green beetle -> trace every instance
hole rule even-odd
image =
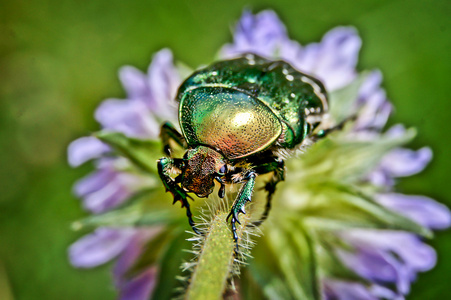
[[[238,252],[238,237],[235,228],[239,213],[245,213],[245,204],[251,200],[256,177],[260,174],[274,173],[264,188],[268,192],[266,208],[259,223],[266,219],[270,208],[270,202],[277,183],[284,179],[284,163],[282,157],[291,150],[295,150],[308,140],[313,140],[325,134],[324,130],[314,133],[328,107],[327,94],[323,85],[319,80],[296,70],[286,62],[269,60],[253,54],[248,54],[240,58],[217,62],[192,74],[179,88],[177,96],[179,103],[179,118],[181,134],[168,122],[163,125],[161,131],[164,150],[168,157],[161,158],[158,162],[159,175],[164,185],[174,196],[174,203],[179,200],[185,208],[189,222],[195,232],[199,233],[194,224],[188,201],[188,192],[194,193],[199,197],[206,197],[214,191],[214,181],[220,182],[219,197],[224,198],[225,184],[232,183],[243,183],[227,219],[231,218],[233,236]],[[187,149],[183,158],[171,158],[170,139]]]

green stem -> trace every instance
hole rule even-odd
[[[220,211],[215,215],[210,223],[209,231],[205,238],[198,260],[197,264],[192,275],[186,295],[186,299],[192,300],[217,299],[221,299],[223,293],[227,286],[227,280],[231,275],[233,268],[234,258],[234,244],[231,232],[229,228],[230,224],[226,222],[227,212]],[[240,220],[242,224],[238,227],[238,235],[241,240],[243,234],[243,229],[249,222],[249,215],[244,216],[242,214]]]

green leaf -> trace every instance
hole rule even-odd
[[[160,142],[156,140],[145,140],[134,138],[130,138],[123,134],[118,132],[101,131],[94,134],[95,137],[108,144],[121,154],[126,157],[139,168],[147,172],[153,173],[157,173],[157,165],[156,161],[159,157],[158,155],[161,151],[162,147]]]

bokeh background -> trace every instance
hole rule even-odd
[[[192,67],[211,62],[220,46],[231,39],[231,28],[245,7],[257,11],[267,8],[275,9],[287,26],[291,37],[305,43],[319,40],[326,31],[337,25],[354,25],[359,31],[363,40],[359,69],[381,68],[384,75],[384,85],[396,109],[390,124],[401,122],[418,128],[418,136],[411,145],[414,149],[429,144],[434,151],[435,159],[422,174],[401,181],[399,187],[404,193],[428,195],[451,206],[449,175],[451,168],[450,116],[451,42],[451,1],[400,0],[394,1],[310,1],[304,0],[250,1],[198,1],[194,0],[146,1],[100,0],[96,1],[34,0],[1,0],[0,5],[0,299],[115,299],[109,273],[110,265],[87,271],[73,269],[68,263],[66,248],[84,233],[70,230],[70,223],[86,215],[70,191],[73,182],[93,169],[89,164],[73,170],[66,163],[66,147],[70,141],[99,129],[93,118],[94,109],[104,98],[125,96],[116,74],[120,65],[129,64],[145,70],[149,64],[152,53],[164,47],[171,47],[177,59]],[[421,275],[408,299],[442,299],[451,294],[449,279],[451,275],[451,233],[440,231],[431,243],[438,251],[440,261],[434,270]]]

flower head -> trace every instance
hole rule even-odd
[[[219,57],[226,59],[251,52],[270,59],[287,61],[297,69],[322,80],[330,95],[330,110],[320,126],[332,127],[342,123],[343,127],[307,149],[300,149],[286,160],[287,169],[286,180],[273,199],[273,209],[263,227],[246,276],[252,276],[267,298],[338,299],[404,299],[418,273],[431,269],[436,264],[436,252],[423,240],[431,234],[431,229],[443,229],[451,226],[451,214],[447,207],[425,196],[398,194],[395,189],[396,179],[421,172],[432,158],[432,151],[427,146],[416,151],[401,147],[414,137],[414,132],[398,125],[383,131],[392,108],[381,85],[382,76],[379,70],[359,73],[356,69],[361,40],[353,27],[338,27],[326,33],[321,42],[303,46],[288,37],[286,28],[273,11],[263,11],[257,14],[245,11],[235,29],[233,42],[222,47]],[[156,54],[146,75],[131,66],[120,69],[120,78],[127,93],[127,99],[106,99],[94,114],[104,130],[96,137],[81,137],[69,146],[69,163],[75,167],[91,159],[96,159],[96,172],[76,183],[74,191],[82,199],[85,208],[97,215],[84,223],[101,226],[92,234],[84,237],[71,246],[69,251],[72,264],[77,267],[90,268],[118,257],[114,272],[115,282],[123,299],[147,299],[157,283],[158,269],[165,266],[156,256],[164,257],[165,250],[177,244],[171,237],[177,236],[178,216],[166,213],[156,202],[156,187],[161,186],[154,165],[148,162],[158,158],[161,147],[158,137],[162,122],[177,120],[177,110],[174,98],[183,73],[173,66],[171,51],[165,49]]]
[[[172,53],[165,48],[154,56],[147,75],[131,66],[124,67],[118,72],[127,94],[127,99],[107,99],[98,108],[95,115],[104,130],[121,133],[130,137],[150,139],[158,139],[161,121],[176,119],[176,106],[174,102],[175,93],[181,79],[172,63]],[[127,159],[113,155],[113,149],[95,137],[83,137],[71,143],[68,149],[68,161],[74,167],[92,159],[96,159],[96,171],[77,182],[74,187],[75,194],[83,200],[83,207],[95,214],[104,213],[116,208],[142,190],[150,189],[158,185],[156,178],[143,172]],[[120,299],[148,299],[155,283],[156,266],[150,266],[129,280],[127,273],[140,256],[146,243],[154,236],[154,228],[145,229],[130,227],[125,228],[101,227],[93,233],[82,238],[71,246],[69,250],[70,261],[75,267],[86,268],[94,267],[118,257],[114,273],[115,282],[120,294]]]

